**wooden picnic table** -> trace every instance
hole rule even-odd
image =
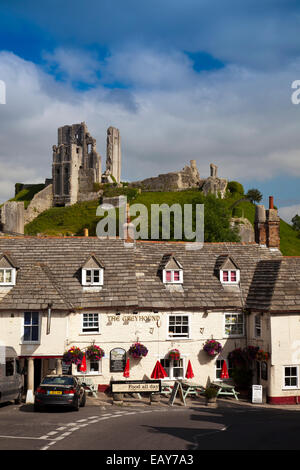
[[[219,395],[232,396],[234,396],[238,401],[238,393],[240,392],[235,391],[235,389],[234,385],[228,383],[222,382],[216,381],[218,382],[212,382],[211,386],[212,385],[218,388],[217,394],[217,398]]]
[[[204,387],[196,383],[185,381],[179,380],[182,386],[184,398],[191,395],[198,396],[204,392]],[[162,394],[167,396],[171,394],[172,392],[173,384],[167,384],[169,383],[163,384],[162,382],[161,388],[161,392]]]
[[[197,397],[203,393],[205,389],[202,385],[193,382],[185,381],[181,381],[184,395],[184,399],[185,398],[192,395],[197,396]]]

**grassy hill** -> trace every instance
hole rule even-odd
[[[181,205],[190,204],[204,203],[205,211],[205,241],[237,241],[236,235],[224,229],[223,220],[231,216],[232,206],[241,196],[237,194],[231,195],[223,200],[216,200],[213,196],[204,197],[202,193],[196,190],[189,190],[177,192],[140,192],[127,188],[123,189],[107,187],[104,196],[112,196],[125,193],[130,204],[142,204],[147,207],[149,216],[149,228],[151,224],[150,220],[151,204],[166,204],[170,206],[177,203]],[[30,235],[44,234],[52,236],[73,235],[83,235],[84,228],[89,228],[89,235],[96,236],[96,226],[100,219],[95,213],[101,201],[82,202],[68,207],[55,207],[42,213],[34,220],[25,227],[25,234]],[[287,256],[300,256],[300,240],[296,231],[287,223],[281,220],[280,227],[282,253]],[[241,201],[234,210],[235,215],[245,217],[254,225],[255,205],[247,201]],[[13,200],[24,200],[27,205],[35,193],[37,188],[30,190],[22,190]],[[173,240],[172,233],[172,217],[171,220],[171,240]]]

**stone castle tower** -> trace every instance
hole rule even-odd
[[[107,142],[106,165],[106,171],[104,175],[108,182],[114,182],[114,180],[119,184],[121,180],[121,139],[119,130],[113,127],[109,127],[107,131]]]
[[[53,162],[52,166],[53,188],[53,206],[70,205],[85,199],[84,194],[94,191],[94,183],[101,183],[101,157],[96,150],[96,141],[90,134],[87,129],[85,122],[78,124],[68,125],[58,128],[58,145],[53,145]]]

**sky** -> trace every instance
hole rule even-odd
[[[171,0],[100,0],[72,1],[0,0],[0,81],[6,88],[6,104],[0,104],[0,203],[14,196],[14,183],[40,183],[51,176],[52,148],[57,142],[57,127],[85,121],[90,132],[97,141],[97,151],[101,154],[103,171],[106,158],[106,132],[109,125],[120,129],[122,144],[122,181],[133,181],[181,169],[192,160],[196,160],[201,177],[208,177],[210,162],[219,166],[218,176],[242,182],[245,189],[258,188],[264,196],[263,203],[267,204],[269,194],[273,196],[281,217],[288,221],[300,210],[300,104],[292,100],[293,82],[300,79],[300,2],[296,0]]]

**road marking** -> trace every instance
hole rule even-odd
[[[21,436],[12,436],[4,435],[0,435],[0,438],[13,439],[22,439],[35,440],[48,439],[48,437],[47,436],[37,437]]]

